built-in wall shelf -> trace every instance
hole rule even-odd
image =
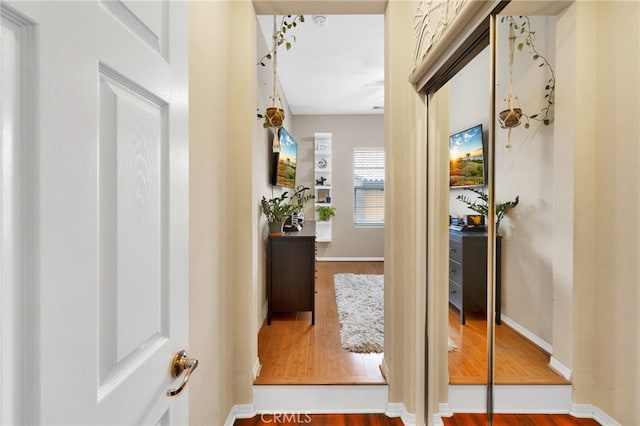
[[[332,144],[332,133],[315,133],[314,136],[314,185],[315,207],[326,206],[331,206],[333,195],[332,162],[331,146]],[[330,242],[332,238],[332,221],[320,221],[318,213],[316,209],[315,213],[316,223],[316,242]]]

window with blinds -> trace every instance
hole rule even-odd
[[[384,177],[385,173],[384,168],[384,150],[381,148],[353,148],[353,155],[354,197],[354,224],[357,226],[384,226]]]

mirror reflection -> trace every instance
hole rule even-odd
[[[555,17],[505,17],[498,18],[496,107],[499,113],[495,141],[495,175],[497,227],[496,256],[496,299],[495,384],[568,384],[567,380],[553,367],[553,321],[564,321],[553,316],[554,277],[553,272],[553,112],[555,44]],[[449,256],[449,372],[450,384],[479,384],[487,382],[486,243],[487,204],[485,159],[489,135],[489,50],[488,46],[448,82],[450,139],[449,200],[450,221]]]

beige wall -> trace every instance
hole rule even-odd
[[[636,2],[576,3],[558,19],[558,76],[564,76],[564,89],[557,94],[556,133],[575,146],[573,157],[555,146],[553,156],[575,162],[575,170],[563,169],[568,175],[562,182],[575,182],[574,196],[554,192],[554,199],[569,207],[565,214],[555,213],[553,222],[573,227],[562,236],[570,239],[575,253],[561,256],[565,268],[561,277],[555,275],[558,260],[554,259],[554,316],[567,315],[569,327],[554,327],[554,345],[562,362],[574,368],[574,402],[596,405],[622,424],[638,424],[640,392],[640,319],[638,223],[640,186],[638,173],[639,149],[637,141],[639,56],[637,48],[640,13]],[[251,403],[251,371],[256,358],[256,338],[259,310],[259,225],[256,183],[258,178],[246,156],[261,139],[253,125],[256,106],[255,19],[250,2],[190,2],[190,151],[191,350],[203,362],[190,384],[191,424],[222,424],[234,404]],[[424,113],[420,99],[407,82],[413,46],[412,20],[417,3],[391,0],[385,17],[386,77],[385,149],[387,154],[387,213],[385,233],[385,367],[389,375],[389,402],[402,402],[420,425],[425,417],[425,360],[424,355],[426,231],[424,227],[426,167]],[[229,171],[242,174],[236,183],[228,181]]]
[[[417,424],[422,424],[427,415],[425,411],[426,360],[425,355],[426,267],[426,159],[425,111],[423,103],[407,80],[411,67],[414,39],[412,24],[417,3],[401,0],[391,0],[388,5],[385,17],[385,135],[386,170],[385,233],[385,341],[384,368],[388,370],[389,392],[389,401],[393,403],[403,403],[409,413],[415,414]]]
[[[353,223],[353,147],[384,147],[384,115],[295,115],[294,119],[295,137],[299,144],[299,160],[297,183],[313,188],[314,180],[314,132],[332,132],[332,203],[336,208],[336,215],[333,219],[332,228],[332,241],[328,243],[318,243],[318,257],[384,257],[384,228],[355,227]],[[309,208],[307,213],[309,218],[313,218],[313,209]]]
[[[640,53],[637,48],[640,37],[640,4],[636,2],[577,2],[559,18],[558,34],[570,35],[560,44],[558,68],[573,71],[566,83],[567,110],[558,107],[568,120],[562,122],[563,130],[575,147],[575,165],[573,290],[575,299],[573,320],[574,344],[573,350],[575,402],[594,404],[621,424],[640,424],[640,409],[637,403],[640,398],[640,294],[638,261],[640,257],[638,223],[627,219],[639,217],[640,176],[638,170],[640,146],[636,137],[640,106],[639,97]]]
[[[234,396],[232,392],[233,374],[229,367],[233,361],[233,330],[219,325],[231,322],[233,308],[228,302],[232,297],[232,289],[226,284],[231,274],[231,266],[224,243],[228,238],[228,212],[221,208],[218,201],[227,198],[226,186],[216,184],[226,173],[228,166],[227,140],[231,133],[227,122],[230,112],[224,108],[230,101],[226,89],[231,69],[219,65],[220,57],[226,57],[228,52],[226,34],[230,31],[229,18],[231,14],[229,3],[202,3],[189,4],[190,39],[190,233],[190,352],[201,361],[199,369],[190,382],[190,424],[222,424],[234,402]]]
[[[257,209],[252,186],[253,182],[252,161],[248,160],[257,136],[254,126],[246,126],[255,121],[256,105],[256,68],[255,64],[256,34],[255,16],[252,3],[244,1],[225,2],[192,2],[189,6],[190,32],[190,309],[190,352],[201,361],[199,369],[190,382],[190,423],[206,425],[223,424],[233,405],[251,403],[252,370],[257,356],[257,312],[255,301],[257,297]]]

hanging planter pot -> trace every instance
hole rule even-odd
[[[278,128],[282,126],[284,121],[285,116],[283,108],[274,107],[270,107],[266,109],[265,116],[265,127],[273,127]]]
[[[517,127],[521,124],[522,112],[521,108],[510,108],[512,109],[507,109],[500,112],[498,116],[499,126],[504,129]]]

